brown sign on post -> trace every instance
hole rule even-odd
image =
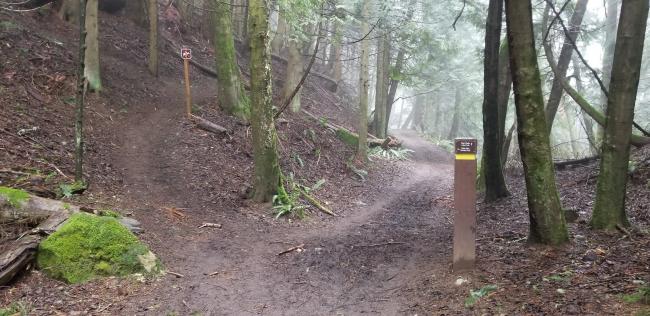
[[[455,209],[454,224],[453,249],[453,271],[460,271],[471,270],[475,267],[476,249],[476,187],[477,163],[476,159],[477,145],[477,140],[468,138],[460,138],[455,140],[455,145],[454,196]]]
[[[191,89],[189,79],[189,62],[192,58],[191,49],[187,47],[183,47],[181,50],[181,58],[183,59],[184,67],[185,95],[186,93],[186,114],[188,118],[191,118],[191,106],[192,102],[191,93]]]

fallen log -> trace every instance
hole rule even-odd
[[[63,202],[31,195],[23,191],[4,187],[0,187],[0,223],[18,223],[27,221],[38,225],[34,228],[23,233],[17,239],[8,241],[0,246],[4,251],[0,257],[0,286],[7,284],[18,274],[26,268],[30,266],[33,261],[40,242],[48,235],[58,230],[69,217],[76,213],[84,212],[97,213],[92,210],[83,209],[77,206]],[[134,219],[126,217],[116,219],[131,231],[141,231],[140,224]]]
[[[199,128],[200,128],[207,131],[219,134],[220,133],[226,133],[228,130],[225,128],[202,118],[191,114],[191,118]]]
[[[346,128],[323,120],[311,113],[306,110],[302,109],[301,111],[309,117],[320,124],[322,124],[327,128],[331,130],[335,133],[338,138],[348,145],[354,148],[358,147],[358,134],[351,131]],[[383,139],[378,138],[372,134],[368,134],[368,147],[376,147],[381,146],[386,149],[389,148],[396,148],[401,146],[401,142],[399,142],[396,138],[390,137]]]
[[[559,169],[562,169],[568,167],[566,166],[579,165],[589,163],[595,161],[601,157],[599,156],[592,156],[594,157],[590,157],[579,159],[575,159],[571,160],[561,161],[554,162],[555,167]]]

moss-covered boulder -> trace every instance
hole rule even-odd
[[[97,216],[84,213],[78,213],[71,216],[59,229],[40,244],[37,255],[37,266],[49,276],[70,283],[78,283],[102,276],[124,276],[137,273],[148,275],[153,275],[161,273],[162,267],[156,256],[125,227],[112,217]]]

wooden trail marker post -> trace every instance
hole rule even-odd
[[[187,47],[183,47],[181,50],[181,56],[183,60],[184,64],[184,79],[185,83],[186,103],[186,113],[188,118],[191,118],[191,106],[192,102],[190,85],[189,78],[189,62],[192,58],[191,49]]]
[[[454,221],[453,252],[453,271],[462,271],[471,270],[475,268],[476,248],[476,186],[477,164],[476,158],[477,146],[477,140],[469,138],[460,138],[455,140],[454,195],[455,212]]]

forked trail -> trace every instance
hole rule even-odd
[[[180,278],[169,275],[163,280],[154,283],[149,292],[134,296],[126,311],[153,315],[171,311],[186,314],[197,311],[205,315],[352,315],[366,313],[391,315],[418,312],[410,284],[415,276],[447,272],[450,255],[451,225],[448,210],[434,208],[433,200],[450,194],[452,169],[450,155],[419,138],[415,132],[394,131],[407,147],[415,150],[412,162],[402,162],[407,172],[397,181],[375,189],[382,192],[380,200],[360,201],[358,209],[346,210],[345,216],[329,222],[319,222],[289,227],[233,211],[217,211],[193,197],[202,193],[192,189],[192,178],[175,167],[183,163],[183,157],[173,155],[174,147],[184,144],[178,133],[182,120],[181,91],[170,81],[168,102],[157,107],[142,106],[133,113],[128,129],[124,131],[123,151],[116,160],[127,176],[124,184],[147,231],[144,237],[160,255],[169,270],[184,275]],[[170,206],[179,207],[192,218],[191,222],[171,222],[159,210]],[[217,221],[224,226],[220,229],[198,229],[196,223]],[[299,250],[277,255],[282,251],[300,245]],[[208,98],[199,94],[196,99]]]

